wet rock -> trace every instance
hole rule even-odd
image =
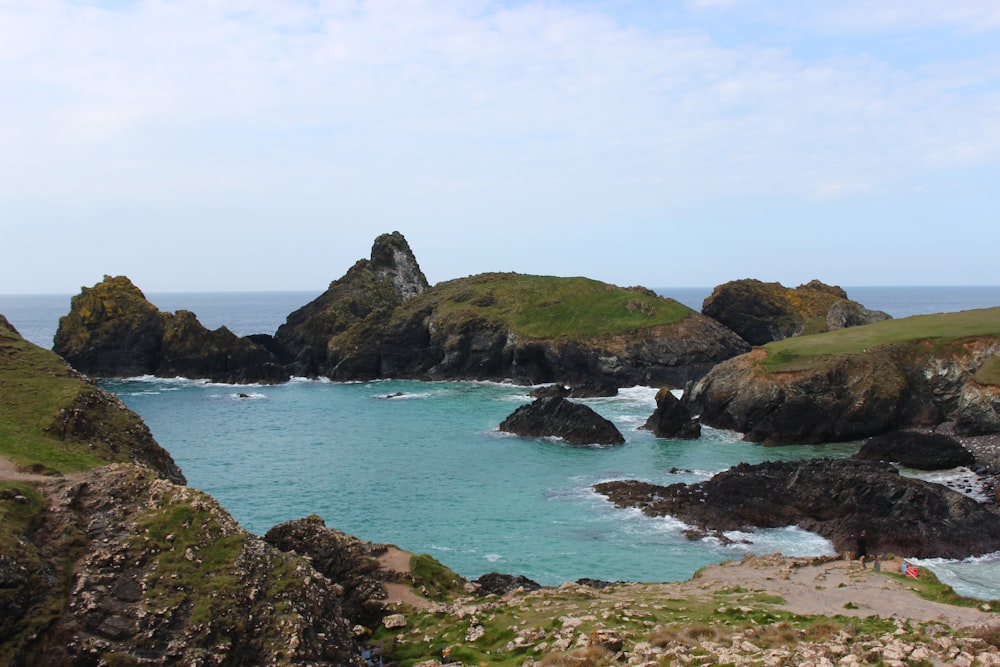
[[[587,406],[568,401],[560,397],[538,398],[532,403],[519,407],[499,425],[499,430],[529,437],[558,437],[573,445],[615,445],[624,443],[624,437],[613,423],[602,417]]]
[[[700,437],[701,430],[699,422],[692,418],[691,413],[669,389],[664,388],[658,391],[655,399],[657,408],[645,423],[642,428],[652,431],[658,438],[681,439],[696,439]]]
[[[925,433],[910,431],[897,431],[867,439],[854,458],[879,461],[896,462],[906,467],[923,470],[933,470],[948,469],[960,466],[969,466],[975,464],[975,457],[955,439],[944,434]]]

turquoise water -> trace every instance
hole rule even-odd
[[[751,542],[724,547],[713,540],[688,541],[678,523],[616,508],[590,490],[594,482],[634,477],[661,484],[697,481],[738,462],[851,455],[858,444],[769,448],[740,441],[739,434],[708,429],[698,442],[658,440],[638,428],[654,410],[654,388],[625,389],[618,398],[585,401],[617,424],[628,442],[617,449],[573,448],[554,441],[513,437],[495,431],[501,420],[528,398],[526,388],[483,383],[425,383],[394,381],[348,384],[296,380],[280,386],[232,386],[148,378],[101,382],[144,418],[157,440],[171,452],[192,485],[216,496],[251,532],[262,533],[277,523],[315,513],[334,527],[373,541],[392,543],[417,553],[429,553],[468,578],[494,571],[525,575],[547,585],[587,577],[609,580],[662,581],[685,579],[704,564],[740,557],[748,552],[809,555],[831,552],[828,541],[793,528],[730,537]],[[288,314],[316,296],[315,292],[148,294],[161,310],[191,309],[210,328],[225,325],[238,334],[273,333]],[[1000,287],[846,288],[850,297],[896,317],[1000,305]],[[60,316],[69,312],[69,295],[0,296],[0,310],[27,339],[49,349]],[[923,561],[960,593],[988,599],[1000,597],[1000,554],[961,562]],[[697,309],[710,288],[657,289]]]
[[[277,386],[242,387],[152,378],[102,382],[144,418],[159,442],[171,452],[187,476],[189,484],[214,494],[250,531],[262,533],[276,523],[315,513],[332,526],[371,541],[393,543],[413,552],[430,554],[471,579],[491,570],[524,575],[546,585],[588,577],[609,580],[654,581],[685,579],[704,564],[742,556],[748,552],[803,554],[832,553],[829,542],[798,530],[765,531],[750,536],[754,543],[724,547],[715,540],[688,541],[679,522],[646,517],[635,511],[619,510],[591,490],[592,484],[609,479],[636,478],[660,484],[698,481],[737,462],[851,455],[857,444],[771,448],[741,442],[736,433],[710,430],[698,441],[664,441],[639,428],[655,407],[654,388],[630,388],[614,398],[584,401],[619,427],[628,442],[614,448],[572,447],[555,440],[517,437],[497,432],[497,425],[516,407],[530,400],[526,388],[486,383],[428,383],[397,381],[343,384],[301,380]]]

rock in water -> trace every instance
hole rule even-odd
[[[642,428],[652,431],[657,438],[697,439],[701,432],[700,424],[692,418],[690,411],[681,402],[667,387],[659,390],[656,396],[657,407]]]
[[[896,431],[868,439],[854,457],[859,459],[897,462],[906,467],[923,470],[939,470],[975,464],[975,456],[953,438],[943,434],[932,434],[909,431]]]
[[[795,525],[829,538],[839,552],[855,549],[855,536],[865,529],[869,536],[869,553],[894,553],[905,557],[958,559],[1000,551],[1000,517],[975,501],[941,485],[901,476],[891,464],[851,459],[816,459],[805,461],[740,464],[701,483],[661,486],[633,480],[606,482],[593,487],[620,507],[638,507],[649,516],[672,516],[707,532],[781,527]]]
[[[615,445],[624,443],[624,437],[613,423],[602,417],[590,408],[584,405],[568,401],[557,396],[540,398],[529,404],[519,407],[499,425],[499,430],[529,437],[558,437],[573,445]]]

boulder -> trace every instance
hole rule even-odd
[[[895,431],[889,433],[869,438],[854,456],[859,459],[894,462],[910,468],[925,470],[935,470],[974,465],[975,456],[953,438],[944,434],[926,433],[910,431]]]
[[[502,596],[520,588],[526,591],[534,591],[543,588],[540,584],[522,575],[513,575],[493,572],[484,574],[473,582],[478,585],[477,594],[482,596],[491,595]]]
[[[792,289],[777,283],[767,283],[752,279],[743,279],[719,285],[703,303],[702,313],[722,323],[753,345],[762,345],[768,342],[808,333],[815,333],[864,324],[891,318],[884,312],[870,310],[849,299],[843,288],[827,285],[816,279]]]
[[[499,425],[499,430],[529,437],[558,437],[572,445],[617,445],[625,442],[624,437],[612,422],[602,417],[587,406],[569,401],[558,396],[537,399],[531,403],[519,407]]]
[[[647,420],[642,428],[652,431],[656,437],[674,439],[696,439],[700,437],[701,429],[697,420],[693,419],[691,413],[669,389],[663,388],[658,391],[655,399],[657,407],[651,416]]]
[[[661,486],[633,480],[605,482],[593,487],[619,507],[637,507],[650,516],[671,516],[696,527],[700,536],[715,531],[747,530],[795,525],[829,538],[838,551],[854,550],[859,532],[867,530],[869,554],[891,552],[904,557],[958,559],[1000,551],[1000,517],[975,501],[944,486],[901,476],[891,464],[853,459],[817,459],[805,461],[740,464],[697,484]]]

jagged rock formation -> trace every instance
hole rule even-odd
[[[660,389],[657,393],[655,398],[657,407],[641,428],[652,431],[656,437],[674,439],[696,439],[700,436],[701,430],[700,423],[694,419],[686,406],[668,389]]]
[[[290,376],[266,347],[250,339],[239,337],[224,327],[211,331],[202,326],[192,312],[182,310],[174,314],[160,312],[128,278],[105,276],[103,281],[73,297],[70,312],[60,319],[53,349],[79,371],[95,377],[123,377],[149,374],[164,377],[182,376],[224,382],[281,382]]]
[[[543,588],[540,584],[522,575],[516,576],[502,573],[492,572],[483,575],[473,581],[477,586],[477,594],[484,596],[490,595],[503,596],[519,589],[526,591],[534,591]]]
[[[814,280],[793,289],[785,287],[779,283],[767,283],[751,279],[742,279],[717,286],[703,304],[702,313],[727,326],[753,345],[762,345],[768,342],[808,333],[817,333],[866,324],[892,318],[884,312],[870,310],[849,299],[843,289]]]
[[[839,552],[855,549],[855,536],[865,529],[869,536],[869,553],[893,553],[906,557],[959,559],[1000,550],[1000,517],[973,500],[943,486],[901,476],[891,464],[851,459],[817,459],[808,461],[741,464],[698,484],[661,486],[632,480],[601,483],[593,487],[620,507],[637,507],[650,516],[673,516],[706,532],[768,528],[795,525],[829,538]]]
[[[332,338],[369,318],[381,322],[394,309],[413,297],[425,291],[429,285],[403,235],[398,232],[380,235],[374,242],[369,260],[361,259],[341,278],[332,282],[327,290],[313,301],[290,314],[275,336],[295,374],[305,376],[323,375],[331,365],[327,347]]]
[[[340,605],[344,615],[355,624],[359,624],[369,630],[377,628],[387,613],[385,605],[386,592],[382,587],[378,557],[386,551],[387,546],[369,543],[326,526],[322,518],[314,515],[308,517],[280,524],[268,530],[263,540],[281,551],[296,553],[309,559],[312,567],[329,580],[337,582],[343,590]]]
[[[8,536],[20,546],[3,552],[4,599],[0,659],[5,664],[137,664],[142,661],[159,664],[262,664],[365,665],[342,608],[339,584],[316,572],[305,558],[281,552],[243,530],[209,495],[157,478],[148,469],[128,464],[115,464],[52,483],[45,493],[50,499],[23,528]]]
[[[558,437],[572,445],[616,445],[624,443],[624,437],[612,422],[602,417],[587,406],[556,396],[537,399],[531,403],[519,407],[499,425],[499,430],[529,437]]]
[[[782,352],[765,347],[719,364],[708,375],[693,384],[682,400],[703,424],[741,431],[747,440],[770,444],[815,443],[861,439],[894,430],[934,426],[954,420],[959,436],[1000,432],[1000,386],[980,372],[1000,354],[1000,342],[994,334],[967,338],[917,338],[870,346],[861,350],[814,355],[781,363]],[[988,322],[1000,308],[955,314],[967,319],[974,315]],[[962,326],[950,329],[962,334]]]
[[[908,431],[896,431],[867,439],[854,458],[897,463],[910,468],[924,470],[940,470],[975,464],[975,456],[949,435]]]

